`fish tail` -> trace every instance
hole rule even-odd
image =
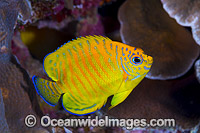
[[[32,78],[35,88],[37,92],[43,99],[43,100],[52,106],[55,106],[58,102],[62,94],[58,88],[58,85],[57,87],[56,82],[49,81],[42,78],[36,77],[38,76],[33,76]]]

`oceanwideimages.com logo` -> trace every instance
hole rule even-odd
[[[139,127],[174,127],[175,125],[175,120],[173,119],[151,119],[148,124],[146,119],[118,119],[110,118],[107,116],[103,117],[105,118],[99,118],[97,115],[94,119],[90,116],[86,117],[88,118],[66,119],[52,119],[48,116],[43,116],[40,120],[40,122],[41,126],[46,127],[50,126],[55,127],[57,126],[62,127],[91,127],[89,126],[96,127],[125,127],[125,128],[130,130],[131,129]],[[25,118],[25,122],[26,126],[31,127],[35,126],[37,122],[36,117],[33,115],[29,115]]]

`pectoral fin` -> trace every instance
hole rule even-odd
[[[129,90],[115,94],[112,99],[111,103],[111,107],[110,105],[109,110],[111,109],[125,100],[132,91],[134,89],[129,89]]]

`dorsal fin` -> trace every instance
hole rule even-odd
[[[73,40],[65,44],[64,46],[77,45],[79,43],[80,43],[84,42],[88,40],[89,41],[95,41],[95,43],[99,44],[104,42],[105,41],[113,41],[111,40],[107,37],[104,37],[99,35],[99,36],[96,35],[92,36],[90,35],[88,36],[78,38],[75,40]]]

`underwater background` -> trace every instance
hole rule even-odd
[[[61,133],[68,132],[134,132],[200,132],[200,122],[200,38],[200,0],[115,0],[1,0],[0,3],[0,132],[12,132],[21,133],[28,132],[36,132],[40,133],[49,132]],[[112,109],[108,110],[111,99],[110,97],[105,105],[101,110],[89,115],[94,119],[96,115],[103,119],[106,115],[113,118],[153,119],[168,118],[172,118],[176,120],[176,127],[162,127],[134,128],[130,130],[120,127],[50,127],[42,127],[38,122],[34,127],[29,128],[24,124],[24,120],[27,115],[32,114],[39,120],[43,115],[48,115],[52,118],[60,119],[87,118],[87,116],[75,116],[65,111],[59,106],[51,107],[37,94],[31,79],[34,75],[48,79],[46,74],[43,69],[43,60],[46,55],[52,52],[65,43],[77,37],[88,35],[100,35],[109,37],[111,40],[122,42],[131,46],[143,49],[146,53],[154,58],[154,62],[150,71],[145,78],[131,93],[125,101]]]

